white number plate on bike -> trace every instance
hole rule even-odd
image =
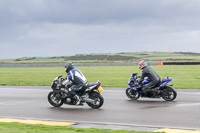
[[[99,87],[98,90],[101,94],[103,92],[103,88],[101,87]]]

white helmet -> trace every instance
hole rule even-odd
[[[143,60],[139,62],[139,68],[142,69],[146,67],[148,65],[146,61]]]

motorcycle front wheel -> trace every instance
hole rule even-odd
[[[177,94],[176,91],[171,87],[167,86],[162,90],[161,94],[162,98],[167,101],[172,101],[176,98]]]
[[[140,94],[135,90],[127,88],[126,91],[126,93],[127,97],[131,99],[132,100],[137,100],[140,96]]]
[[[52,93],[51,91],[48,95],[48,100],[51,105],[55,107],[59,107],[63,105],[63,101],[58,93],[56,93],[52,91]]]
[[[91,103],[92,102],[87,102],[88,106],[89,106],[94,109],[98,109],[99,108],[103,105],[104,101],[103,97],[101,96],[102,95],[96,92],[92,92],[91,94],[90,92],[89,98],[95,101]]]

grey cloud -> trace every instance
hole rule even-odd
[[[160,19],[164,20],[170,18],[174,18],[181,17],[187,15],[187,17],[198,15],[197,12],[199,12],[200,10],[197,4],[200,4],[200,2],[192,0],[191,1],[183,0],[167,0],[169,1],[161,0],[157,1],[157,0],[113,0],[106,1],[92,0],[61,0],[57,1],[53,0],[30,0],[32,1],[22,0],[15,1],[13,0],[4,0],[1,4],[1,10],[3,7],[3,13],[0,17],[7,20],[14,19],[14,21],[32,22],[37,21],[35,22],[43,21],[41,22],[64,23],[84,23],[88,24],[95,23],[107,23],[115,21],[118,22],[122,22],[131,20],[147,18]],[[7,14],[11,17],[7,17],[3,14]]]
[[[69,55],[82,53],[109,52],[123,52],[152,51],[188,51],[199,52],[200,46],[198,46],[200,42],[199,36],[200,30],[200,7],[199,9],[200,1],[194,0],[111,0],[107,1],[103,0],[16,0],[0,0],[0,53],[1,53],[0,58],[7,57],[36,56]],[[7,53],[13,53],[8,55]]]

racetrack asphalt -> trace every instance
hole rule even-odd
[[[80,127],[87,128],[91,127],[98,128],[123,129],[128,130],[149,131],[153,131],[164,128],[179,129],[200,130],[200,116],[199,112],[200,106],[200,90],[188,90],[176,89],[178,94],[176,99],[172,102],[167,102],[162,99],[155,99],[141,98],[136,101],[131,100],[126,96],[125,91],[126,88],[104,88],[104,92],[102,94],[104,98],[104,105],[99,109],[92,109],[85,104],[84,106],[76,106],[64,105],[59,108],[53,107],[48,103],[47,96],[51,89],[50,87],[9,86],[0,86],[0,118],[16,118],[20,119],[43,120],[53,121],[68,122],[75,122],[76,124],[70,126],[76,127]]]

